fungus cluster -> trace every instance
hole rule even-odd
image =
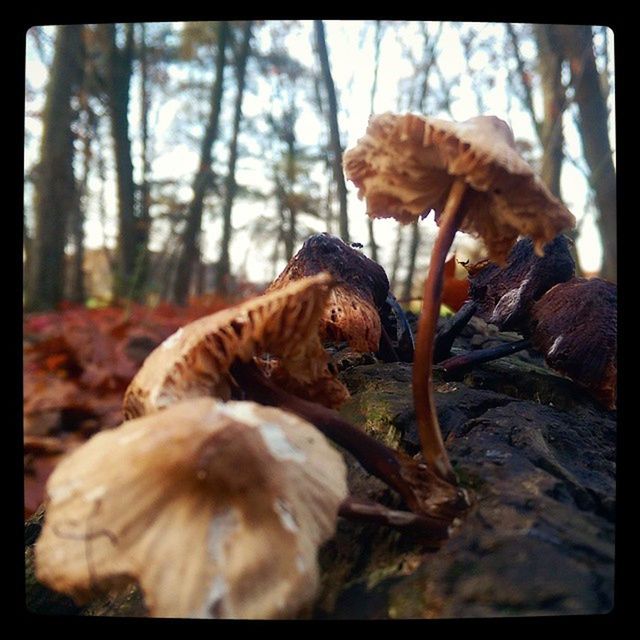
[[[574,263],[565,237],[560,235],[546,246],[544,256],[537,256],[529,239],[521,239],[510,253],[504,268],[488,260],[469,266],[470,300],[464,308],[503,330],[516,331],[525,336],[523,340],[454,356],[439,364],[448,377],[468,367],[533,347],[542,354],[550,368],[568,377],[586,389],[596,400],[609,409],[616,409],[617,365],[617,286],[598,278],[588,279],[574,277]]]
[[[95,589],[137,579],[153,615],[188,617],[291,617],[312,600],[318,584],[317,551],[320,544],[334,533],[338,514],[418,532],[427,546],[435,546],[447,536],[449,524],[466,502],[466,495],[439,480],[425,465],[376,441],[331,409],[308,400],[310,386],[321,390],[326,406],[337,406],[349,394],[328,367],[328,357],[320,342],[320,320],[335,280],[327,271],[294,280],[266,294],[186,325],[160,345],[147,359],[125,393],[124,408],[128,421],[118,428],[96,436],[57,467],[47,486],[47,520],[36,550],[37,577],[52,588],[82,599]],[[346,470],[341,455],[328,444],[327,437],[353,454],[366,470],[376,475],[398,492],[413,514],[349,497],[345,482]],[[272,360],[286,380],[294,381],[298,396],[281,385],[283,378],[272,376]]]
[[[264,295],[193,322],[172,335],[149,356],[127,391],[123,405],[127,423],[93,438],[60,464],[48,482],[46,523],[36,549],[37,577],[53,588],[82,599],[97,589],[137,579],[153,615],[185,617],[291,618],[313,599],[318,585],[317,548],[334,534],[338,516],[371,521],[418,533],[425,544],[435,546],[447,537],[451,521],[469,505],[466,493],[459,488],[442,441],[432,396],[431,369],[445,258],[458,228],[482,237],[496,266],[485,264],[472,275],[473,306],[504,327],[519,326],[528,314],[533,318],[533,338],[555,368],[577,377],[571,358],[591,359],[607,379],[603,397],[608,400],[615,385],[615,347],[596,357],[570,348],[574,326],[590,322],[601,312],[596,299],[616,297],[604,284],[585,297],[584,283],[570,279],[574,269],[559,233],[573,225],[573,216],[548,190],[515,151],[512,130],[496,117],[480,117],[458,124],[421,116],[385,114],[371,118],[366,135],[344,157],[345,171],[367,202],[368,215],[409,222],[434,210],[439,229],[425,286],[414,359],[413,394],[424,462],[389,448],[345,420],[335,410],[349,395],[336,375],[321,341],[346,341],[356,350],[378,352],[385,339],[384,316],[390,305],[389,283],[383,268],[340,240],[324,233],[310,238]],[[398,493],[408,512],[349,496],[344,459],[329,440],[351,453],[363,467]],[[583,297],[585,305],[566,310],[565,297]],[[532,238],[509,253],[520,234]]]

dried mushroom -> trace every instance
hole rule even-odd
[[[309,389],[330,406],[337,406],[349,396],[347,390],[328,369],[328,358],[318,337],[318,322],[323,313],[333,281],[329,274],[323,273],[291,283],[286,287],[194,321],[167,338],[146,360],[126,391],[124,403],[125,417],[131,418],[162,409],[179,400],[202,396],[213,396],[223,399],[230,399],[233,382],[229,369],[235,361],[247,362],[266,352],[277,358],[287,377],[296,383],[299,392]]]
[[[596,398],[609,409],[615,409],[617,393],[617,289],[616,285],[601,279],[574,278],[551,288],[533,307],[532,318],[532,342],[544,354],[547,365],[583,386]]]
[[[440,304],[446,256],[458,229],[474,233],[483,239],[492,260],[502,263],[519,235],[531,236],[537,253],[541,253],[544,245],[575,223],[574,217],[548,190],[525,161],[516,153],[513,135],[508,125],[494,116],[480,116],[459,124],[411,114],[401,115],[387,113],[371,117],[366,134],[355,147],[344,154],[344,166],[347,176],[358,188],[359,197],[366,198],[368,214],[372,217],[393,217],[405,224],[434,210],[440,228],[433,250],[428,276],[425,282],[422,311],[419,321],[414,364],[413,392],[416,413],[424,457],[430,467],[442,478],[453,484],[457,482],[442,440],[433,398],[431,365],[433,357],[433,344]]]
[[[344,165],[347,176],[358,186],[360,197],[366,197],[368,214],[372,217],[392,217],[406,224],[434,209],[438,222],[452,192],[462,191],[460,207],[463,211],[458,228],[482,237],[491,259],[502,263],[519,235],[531,236],[534,241],[537,253],[541,254],[544,245],[574,223],[574,217],[549,191],[515,149],[513,133],[505,122],[494,116],[481,116],[459,123],[410,114],[400,115],[386,113],[371,118],[366,134],[355,147],[344,154]],[[454,188],[454,183],[461,183],[469,188]]]
[[[246,402],[221,402],[208,398],[190,400],[97,435],[59,464],[48,482],[46,523],[35,548],[38,580],[81,601],[93,595],[97,588],[110,588],[137,579],[152,615],[164,617],[259,618],[289,618],[314,599],[318,586],[317,547],[334,534],[339,506],[347,495],[346,468],[341,456],[313,426],[287,412]]]
[[[475,313],[489,323],[496,325],[502,330],[520,330],[527,325],[533,303],[554,285],[568,280],[574,276],[575,264],[569,250],[569,242],[565,236],[559,235],[545,246],[544,256],[540,256],[535,253],[533,243],[528,237],[518,241],[509,254],[506,265],[502,267],[488,260],[469,266],[470,297],[476,304]]]
[[[347,341],[355,351],[374,352],[378,350],[381,336],[380,310],[385,303],[389,289],[389,281],[383,268],[360,252],[336,237],[326,233],[311,236],[305,241],[301,249],[289,262],[283,271],[269,287],[267,291],[277,291],[295,281],[324,271],[332,275],[336,283],[330,292],[327,305],[320,321],[320,335],[323,340],[335,342]]]

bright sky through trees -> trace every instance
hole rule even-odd
[[[490,59],[485,49],[477,48],[467,62],[453,24],[444,23],[438,46],[438,64],[444,76],[462,75],[451,96],[451,114],[441,112],[427,115],[462,120],[478,115],[477,98],[474,93],[474,75],[490,69],[493,80],[481,93],[487,114],[495,114],[510,123],[517,139],[525,139],[535,146],[536,139],[530,118],[508,87],[507,70]],[[348,149],[365,131],[369,114],[373,76],[373,27],[363,21],[329,21],[325,25],[332,71],[338,95],[342,143]],[[152,169],[153,180],[182,179],[185,183],[178,194],[187,202],[191,194],[190,184],[198,162],[198,144],[189,145],[184,137],[176,142],[174,133],[182,112],[181,96],[175,96],[152,106],[155,153]],[[396,29],[385,29],[383,33],[375,105],[376,112],[405,110],[400,81],[416,71],[403,48],[408,46],[416,60],[421,60],[423,44],[417,23],[403,25],[402,42]],[[601,260],[601,249],[594,218],[597,213],[591,199],[585,176],[573,163],[565,160],[562,173],[562,192],[566,203],[578,220],[580,235],[577,245],[584,271],[597,271]],[[264,266],[272,249],[258,246],[247,247],[251,241],[248,230],[252,219],[265,212],[265,204],[238,199],[233,210],[233,224],[236,229],[231,252],[232,266],[237,269],[244,262],[249,280],[263,281],[269,278]],[[27,169],[37,161],[41,127],[39,118],[29,114],[41,108],[48,70],[36,49],[32,38],[27,37],[26,80],[32,90],[27,98],[25,161]],[[87,211],[85,226],[87,248],[100,246],[106,232],[107,244],[113,246],[116,237],[115,192],[107,192],[105,196],[110,217],[104,230],[96,208]],[[287,33],[285,40],[289,54],[305,66],[315,69],[317,61],[312,44],[313,30],[311,21],[303,21]],[[300,145],[315,145],[328,134],[310,102],[300,108],[296,131]],[[240,157],[236,179],[242,184],[268,192],[270,176],[258,158]],[[349,218],[352,240],[367,244],[365,204],[357,199],[353,185],[349,184]],[[387,268],[391,261],[397,223],[390,220],[375,220],[375,230],[382,264]],[[270,106],[266,98],[267,80],[256,82],[257,90],[248,91],[243,108],[244,119],[257,119]],[[567,113],[564,120],[565,146],[567,154],[575,159],[581,158],[580,140],[571,116]],[[216,260],[221,229],[219,221],[205,223],[204,256]],[[497,23],[476,23],[477,39],[493,37],[501,44],[504,40],[504,25]],[[139,161],[135,146],[139,120],[139,100],[133,97],[130,112],[134,162]],[[533,60],[537,54],[532,43],[523,41],[522,56]],[[319,231],[324,230],[322,220],[309,218],[304,221]],[[159,249],[161,236],[157,232],[151,236],[151,249]],[[171,67],[171,79],[176,81],[183,70]],[[135,75],[131,94],[136,97],[139,89]],[[542,113],[541,92],[536,92],[537,108]],[[613,33],[608,29],[609,50],[613,51]],[[430,218],[423,226],[436,228]],[[44,31],[53,37],[53,27]],[[268,37],[263,30],[257,39]],[[612,102],[615,94],[612,85],[610,95]],[[497,61],[504,59],[502,53],[498,52]],[[319,176],[319,182],[326,182],[326,177]]]

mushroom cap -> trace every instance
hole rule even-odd
[[[151,353],[125,392],[124,411],[126,418],[132,418],[161,409],[183,399],[212,395],[226,400],[230,397],[232,381],[229,370],[236,359],[245,362],[266,352],[278,358],[280,365],[302,387],[320,383],[325,389],[327,398],[334,406],[348,398],[348,391],[327,369],[328,358],[318,337],[318,324],[334,281],[328,273],[322,273],[292,283],[288,286],[194,321],[178,330]]]
[[[320,338],[334,342],[347,341],[352,349],[363,352],[374,352],[378,350],[381,336],[381,324],[379,310],[385,302],[389,291],[389,281],[383,268],[375,262],[337,237],[326,233],[310,236],[298,252],[289,262],[283,271],[269,287],[267,291],[276,291],[295,281],[324,271],[332,275],[336,283],[330,292],[327,305],[320,321]]]
[[[281,618],[293,616],[314,597],[318,586],[317,548],[334,534],[339,506],[347,494],[346,467],[342,457],[311,424],[288,412],[247,402],[221,403],[209,397],[178,403],[165,410],[100,433],[61,462],[47,482],[46,522],[35,549],[37,579],[51,588],[68,594],[80,601],[88,599],[98,587],[107,588],[138,580],[151,615],[166,617]]]
[[[536,302],[532,309],[533,343],[544,355],[548,365],[583,386],[596,398],[608,408],[616,408],[617,382],[617,286],[602,279],[573,278],[567,282],[556,285]]]
[[[368,214],[372,217],[392,217],[406,224],[434,209],[437,221],[445,206],[450,188],[457,177],[462,177],[469,187],[461,204],[466,214],[460,229],[481,237],[486,245],[491,259],[502,264],[518,235],[532,236],[537,253],[541,254],[543,245],[576,223],[574,217],[562,203],[554,197],[516,150],[512,131],[505,122],[494,116],[481,116],[459,123],[412,114],[401,115],[387,113],[370,117],[366,135],[343,156],[346,176],[356,184],[360,198],[366,197]]]
[[[544,256],[538,256],[534,251],[533,242],[528,238],[521,239],[514,246],[508,256],[506,265],[502,268],[489,260],[485,260],[468,267],[469,291],[470,298],[477,303],[476,315],[504,330],[519,330],[526,329],[532,306],[543,294],[556,284],[567,281],[574,276],[575,266],[566,237],[561,234],[545,246]]]

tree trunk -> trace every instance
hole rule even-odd
[[[242,105],[245,82],[246,63],[249,56],[252,25],[252,21],[246,21],[243,31],[243,40],[236,64],[237,68],[237,82],[238,86],[229,156],[228,172],[225,183],[225,195],[223,209],[223,229],[220,254],[215,276],[215,288],[221,295],[225,295],[229,290],[228,281],[230,274],[230,247],[232,231],[232,224],[231,215],[237,187],[235,179],[235,171],[237,159],[237,143],[242,113]]]
[[[146,23],[139,23],[139,32],[140,82],[141,86],[140,91],[141,163],[142,167],[139,197],[139,227],[144,232],[139,239],[140,246],[138,250],[142,252],[142,271],[145,283],[148,279],[150,266],[149,261],[150,256],[146,248],[151,225],[150,212],[150,185],[149,178],[150,174],[149,143],[149,106],[150,102],[148,86],[149,78],[147,45],[146,38]]]
[[[85,95],[81,95],[80,103],[86,117],[86,121],[83,134],[83,165],[82,176],[79,187],[79,205],[72,213],[70,234],[74,245],[74,254],[71,266],[69,298],[73,301],[81,304],[85,303],[86,293],[84,278],[84,212],[86,205],[88,182],[92,154],[91,147],[94,131],[92,127],[92,115]],[[80,93],[84,94],[84,90]]]
[[[147,229],[136,214],[135,189],[128,117],[130,82],[132,73],[133,51],[133,24],[126,24],[126,40],[124,48],[120,51],[116,42],[116,24],[105,24],[100,26],[107,54],[106,79],[109,112],[114,149],[117,178],[119,235],[118,258],[118,276],[116,286],[116,297],[138,299],[143,289],[143,275],[140,270],[146,247]]]
[[[287,203],[287,209],[289,214],[287,230],[285,234],[285,251],[287,262],[291,259],[293,255],[297,240],[297,232],[296,228],[298,208],[295,196],[295,186],[297,177],[296,156],[296,147],[295,128],[296,114],[295,109],[292,105],[285,119],[285,135],[287,147],[286,168],[286,172],[288,188]]]
[[[193,196],[188,210],[186,227],[182,239],[182,248],[178,264],[174,292],[175,303],[182,305],[186,304],[188,298],[193,271],[193,267],[197,262],[196,258],[200,255],[199,246],[199,241],[201,230],[204,199],[212,183],[213,173],[211,165],[212,159],[212,149],[218,135],[219,123],[224,83],[225,52],[229,29],[228,23],[224,21],[218,24],[216,60],[216,76],[212,88],[210,102],[210,116],[201,145],[199,169],[195,176],[193,183]]]
[[[571,67],[571,82],[574,89],[574,99],[579,109],[579,125],[584,155],[590,171],[590,183],[595,192],[595,197],[599,213],[598,224],[603,246],[603,260],[601,276],[613,282],[617,281],[617,232],[616,175],[608,133],[608,109],[602,92],[593,49],[591,26],[560,26],[558,31]]]
[[[330,143],[332,154],[332,163],[334,176],[339,202],[339,233],[344,242],[350,243],[348,224],[347,201],[347,193],[342,164],[342,150],[338,122],[338,111],[336,95],[330,67],[326,43],[324,27],[322,20],[315,20],[314,23],[316,39],[322,74],[328,100],[328,116],[330,131]]]
[[[27,280],[26,307],[30,309],[45,309],[55,307],[62,299],[64,291],[64,252],[69,215],[75,216],[79,203],[73,168],[74,147],[71,126],[74,115],[70,99],[82,81],[82,25],[58,26],[54,53],[43,116],[43,131],[35,194],[35,231],[31,256],[31,271]]]
[[[393,294],[398,282],[398,273],[399,269],[404,225],[398,225],[396,232],[396,239],[393,256],[391,273],[390,284],[390,290]]]
[[[409,258],[407,266],[407,270],[404,281],[401,299],[408,300],[412,298],[412,288],[418,250],[420,239],[419,221],[417,220],[411,225],[411,240],[409,252]]]
[[[374,74],[371,91],[370,104],[370,114],[375,114],[375,97],[376,95],[380,56],[380,51],[382,35],[381,21],[376,19],[374,39]],[[368,216],[367,220],[369,240],[369,244],[372,260],[378,263],[378,247],[375,240],[373,219]]]
[[[554,195],[561,199],[560,177],[564,157],[563,148],[564,140],[562,122],[565,105],[565,91],[561,77],[563,58],[557,36],[552,25],[535,25],[534,29],[537,45],[544,104],[544,119],[539,129],[543,150],[541,178]]]

